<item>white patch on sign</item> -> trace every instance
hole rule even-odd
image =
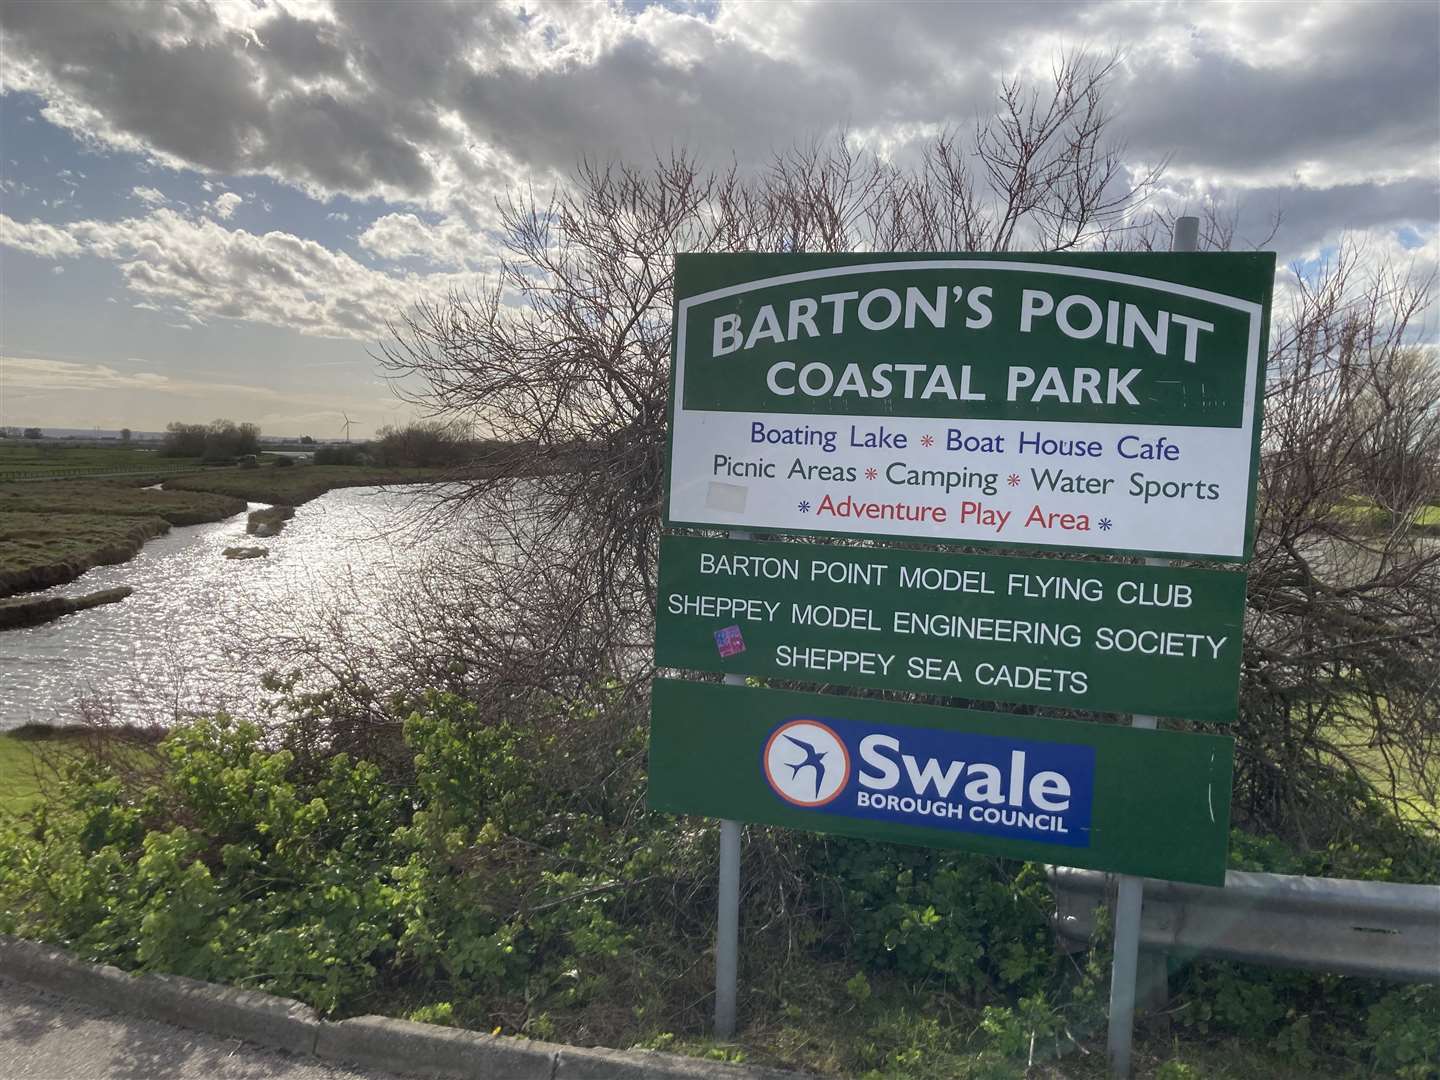
[[[744,513],[746,506],[749,487],[713,481],[709,483],[705,501],[706,508],[729,513]]]

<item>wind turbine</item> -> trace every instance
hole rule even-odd
[[[344,417],[344,424],[342,425],[345,436],[345,440],[347,444],[350,442],[350,430],[352,423],[347,413],[342,412],[342,416]]]

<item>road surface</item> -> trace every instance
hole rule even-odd
[[[103,1010],[0,978],[0,1080],[398,1080],[392,1074],[350,1069],[290,1055],[237,1040],[220,1037]]]

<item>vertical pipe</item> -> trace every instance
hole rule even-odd
[[[741,822],[722,818],[720,825],[719,893],[715,964],[716,980],[715,1033],[718,1038],[728,1039],[735,1033],[738,955],[738,909],[741,841]]]
[[[733,1036],[736,1026],[740,862],[741,848],[741,822],[722,818],[720,825],[717,926],[715,956],[716,997],[715,1004],[715,1033],[718,1038],[728,1039]],[[737,674],[727,674],[722,681],[727,685],[744,685],[745,676]],[[736,530],[729,533],[730,539],[751,540],[751,532]]]
[[[1107,1048],[1112,1076],[1125,1080],[1130,1078],[1141,916],[1143,905],[1143,878],[1123,874],[1118,881],[1115,921]],[[1172,251],[1196,251],[1198,244],[1199,219],[1192,216],[1176,218],[1172,239]],[[1135,714],[1132,719],[1132,728],[1155,729],[1155,716]],[[1167,560],[1145,559],[1146,565],[1167,565]]]
[[[1143,900],[1143,877],[1122,875],[1118,882],[1114,924],[1114,934],[1107,1044],[1111,1073],[1122,1080],[1129,1080],[1131,1065],[1140,928]],[[1132,719],[1132,727],[1151,729],[1156,728],[1156,717],[1137,714]],[[1147,565],[1163,564],[1163,560],[1146,559]]]
[[[1172,239],[1172,251],[1179,252],[1195,252],[1198,248],[1199,218],[1194,216],[1184,216],[1176,218]]]

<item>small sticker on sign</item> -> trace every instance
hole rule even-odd
[[[746,648],[741,631],[737,624],[714,633],[717,650],[722,658],[726,658],[744,652]]]

